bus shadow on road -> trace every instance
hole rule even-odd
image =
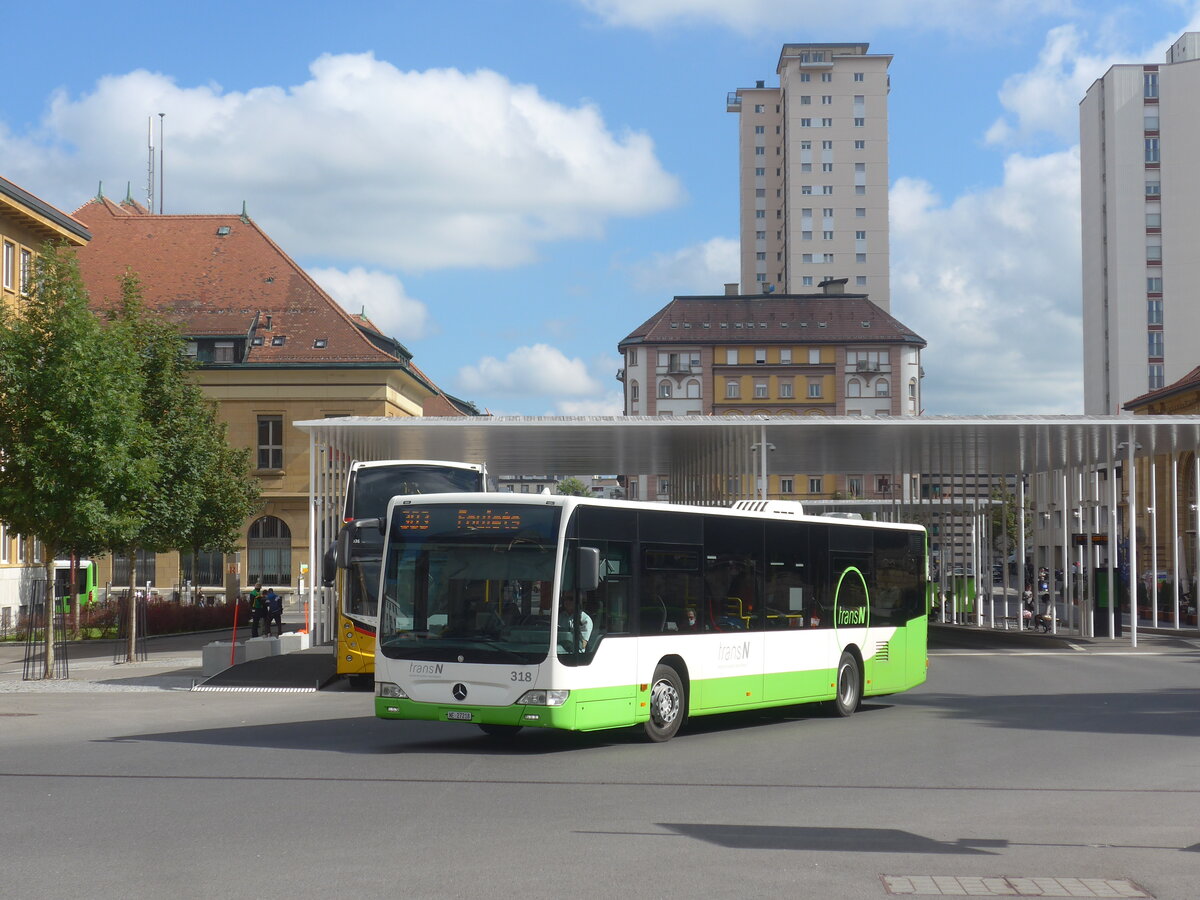
[[[657,823],[661,827],[677,834],[730,849],[761,850],[796,850],[801,851],[981,855],[996,855],[983,847],[1007,847],[1008,841],[986,839],[945,842],[897,829],[743,825],[676,823]]]

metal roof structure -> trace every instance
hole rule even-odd
[[[673,417],[617,417],[334,418],[295,422],[316,444],[332,446],[361,458],[425,458],[487,463],[490,471],[514,474],[556,472],[627,473],[665,473],[699,461],[707,452],[720,453],[722,448],[747,448],[764,440],[774,445],[769,461],[771,472],[955,472],[1028,474],[1107,463],[1110,452],[1122,456],[1131,441],[1137,456],[1185,453],[1200,449],[1200,416],[1010,416],[913,418],[709,416]]]

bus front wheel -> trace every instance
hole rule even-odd
[[[829,704],[830,711],[841,717],[851,716],[857,709],[862,699],[862,680],[857,660],[851,652],[843,652],[838,663],[835,698]]]
[[[670,740],[679,730],[686,716],[685,705],[685,695],[682,679],[674,668],[660,663],[656,668],[651,685],[650,716],[645,725],[646,736],[653,742],[664,742]]]

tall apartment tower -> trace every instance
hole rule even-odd
[[[766,87],[764,82],[727,94],[727,111],[739,114],[741,293],[811,293],[827,279],[848,278],[848,290],[866,294],[885,311],[890,310],[888,231],[888,150],[887,107],[890,55],[868,53],[868,43],[784,44],[778,63],[779,87]]]
[[[1085,414],[1120,414],[1124,403],[1183,377],[1200,362],[1196,339],[1200,331],[1200,183],[1200,32],[1187,32],[1166,53],[1165,64],[1115,65],[1090,87],[1080,106],[1080,126]]]

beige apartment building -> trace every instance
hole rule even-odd
[[[291,596],[308,583],[310,466],[334,466],[333,460],[310,458],[308,437],[292,422],[338,416],[419,416],[428,409],[438,415],[471,414],[474,408],[443,394],[414,364],[407,350],[363,318],[343,311],[248,215],[153,215],[130,198],[119,204],[101,195],[74,213],[93,232],[93,242],[79,253],[81,270],[94,307],[102,310],[120,296],[119,278],[128,268],[140,276],[147,305],[179,325],[188,340],[188,351],[200,364],[196,375],[205,394],[215,402],[232,444],[249,448],[263,497],[262,510],[245,524],[241,551],[233,555],[203,554],[194,564],[187,554],[145,554],[132,561],[119,555],[100,561],[99,584],[128,585],[132,564],[137,582],[166,597],[182,586],[214,595],[244,591],[258,581]]]
[[[76,247],[86,245],[91,235],[83,223],[0,176],[0,303],[12,307],[26,291],[33,272],[34,259],[45,242],[63,242]],[[11,532],[0,518],[0,634],[15,626],[20,608],[28,602],[28,593],[33,581],[42,577],[40,565],[40,547],[35,540]]]
[[[727,110],[738,114],[741,292],[801,294],[814,291],[823,280],[846,277],[852,290],[868,295],[885,313],[890,307],[888,221],[888,106],[890,54],[868,54],[868,43],[784,44],[778,64],[779,87],[767,87],[763,81],[727,94]]]
[[[921,410],[921,351],[927,342],[861,293],[844,293],[845,281],[841,279],[821,283],[821,293],[738,295],[736,284],[727,285],[725,296],[677,296],[618,343],[625,367],[617,374],[624,386],[624,415],[719,415],[916,416]],[[771,473],[766,491],[771,498],[801,500],[839,496],[868,499],[891,497],[891,474],[865,472],[842,476],[814,473]],[[628,475],[629,499],[671,499],[670,486],[663,475]],[[729,499],[755,496],[755,485],[739,483],[724,486]]]
[[[1163,63],[1115,65],[1091,85],[1080,106],[1080,129],[1085,413],[1111,415],[1126,412],[1125,403],[1183,378],[1199,361],[1194,336],[1200,332],[1200,304],[1197,300],[1200,260],[1195,248],[1200,242],[1200,164],[1200,118],[1196,114],[1196,98],[1200,93],[1200,32],[1186,32],[1168,50]]]

